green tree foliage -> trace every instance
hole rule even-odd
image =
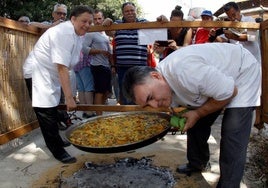
[[[24,15],[29,17],[31,21],[35,21],[39,22],[52,19],[52,13],[54,5],[58,3],[67,5],[68,9],[68,13],[70,13],[70,10],[75,6],[84,4],[89,6],[95,9],[101,9],[104,13],[105,17],[109,17],[113,19],[113,20],[122,18],[121,6],[127,0],[74,0],[70,1],[64,0],[55,1],[51,0],[36,0],[32,1],[24,0],[0,0],[0,16],[5,17],[16,20],[21,16]],[[142,14],[142,11],[140,7],[137,3],[137,0],[130,1],[136,4],[137,8],[138,16]]]

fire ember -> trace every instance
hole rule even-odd
[[[174,178],[171,172],[168,168],[153,166],[151,158],[145,157],[140,158],[142,159],[128,158],[118,159],[112,164],[94,164],[90,162],[86,162],[84,168],[76,172],[70,177],[64,179],[61,183],[61,188],[72,188],[76,187],[83,188],[121,188],[144,188],[142,187],[151,188],[171,188],[174,186],[175,182]]]

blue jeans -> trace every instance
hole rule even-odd
[[[75,72],[76,77],[77,87],[78,92],[89,92],[94,91],[94,81],[93,76],[91,72],[91,68],[89,67],[84,67],[84,68],[77,72]]]
[[[241,180],[243,176],[245,163],[246,163],[246,157],[247,147],[249,140],[252,124],[253,114],[255,107],[246,107],[244,108],[234,108],[226,109],[224,113],[222,124],[221,134],[220,151],[220,169],[221,175],[218,183],[217,188],[239,188]]]

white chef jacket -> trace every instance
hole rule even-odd
[[[57,64],[61,64],[67,66],[70,70],[78,62],[80,53],[82,46],[82,37],[77,35],[76,35],[73,24],[69,20],[60,24],[50,28],[41,36],[34,47],[32,54],[27,61],[32,61],[32,82],[33,86],[32,95],[32,103],[33,107],[54,107],[58,105],[60,100],[61,92],[61,86],[59,81],[59,77],[57,69]]]
[[[253,55],[241,45],[222,43],[208,43],[203,44],[191,45],[180,49],[174,52],[161,61],[156,68],[160,72],[161,72],[173,91],[173,105],[181,105],[190,108],[195,108],[200,106],[206,102],[211,97],[217,100],[224,100],[232,96],[235,85],[238,89],[238,93],[227,106],[227,108],[236,107],[260,106],[261,80],[261,66]]]

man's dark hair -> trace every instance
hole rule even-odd
[[[70,14],[70,19],[72,16],[77,17],[82,14],[86,12],[90,14],[93,14],[94,12],[94,11],[91,7],[84,5],[79,5],[75,7],[74,7]]]
[[[95,9],[94,12],[94,14],[102,13],[102,14],[104,13],[100,10],[99,9]]]
[[[149,75],[150,72],[156,71],[157,70],[149,66],[134,66],[127,70],[127,71],[124,76],[122,86],[122,90],[124,97],[131,101],[135,101],[135,98],[133,89],[135,85],[144,84],[146,80],[146,79]]]
[[[128,5],[132,5],[132,6],[136,7],[134,3],[132,2],[126,2],[122,4],[121,10],[123,11],[124,7]]]
[[[256,23],[260,23],[264,20],[262,18],[258,17],[259,18],[255,18]]]
[[[237,11],[241,10],[240,9],[237,3],[233,2],[229,2],[227,3],[223,6],[223,10],[226,12],[230,10],[232,8],[233,8]]]

